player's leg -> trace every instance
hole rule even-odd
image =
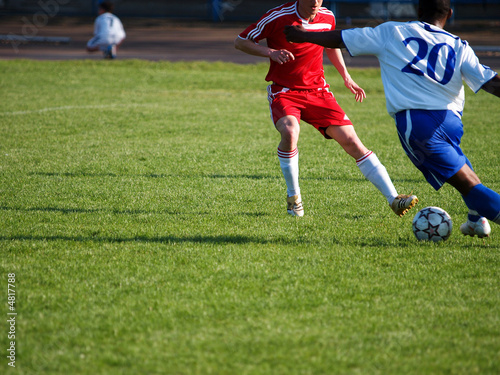
[[[300,126],[299,122],[295,116],[291,115],[286,115],[278,120],[275,125],[276,128],[281,135],[281,139],[278,148],[283,151],[292,151],[298,148],[297,147],[300,131]]]
[[[356,133],[354,129],[353,125],[344,125],[342,126],[330,126],[326,129],[325,133],[331,138],[338,142],[339,144],[346,152],[348,154],[356,160],[360,159],[370,152],[364,145],[359,138]]]
[[[287,115],[279,119],[275,125],[277,130],[280,132],[281,138],[278,148],[278,157],[287,188],[287,212],[293,216],[303,216],[304,213],[302,205],[299,183],[299,155],[297,145],[300,132],[300,124],[296,117],[291,115]]]
[[[357,135],[352,125],[345,125],[341,126],[329,126],[325,132],[329,137],[337,141],[346,152],[355,159],[358,167],[364,176],[384,195],[392,209],[398,216],[402,216],[418,202],[417,196],[411,195],[398,195],[396,190],[385,167],[379,160],[376,154],[366,148]]]
[[[301,106],[299,102],[304,99],[302,93],[298,92],[291,92],[287,89],[274,85],[268,86],[268,98],[270,106],[271,116],[276,128],[280,133],[281,138],[278,148],[278,156],[281,168],[287,187],[287,213],[293,216],[303,216],[304,214],[299,184],[299,155],[297,146],[300,130]]]
[[[356,160],[357,165],[364,176],[384,195],[394,211],[397,215],[402,216],[412,207],[418,202],[417,197],[412,195],[398,195],[385,167],[380,162],[377,156],[371,151],[366,148],[357,135],[351,122],[341,107],[340,107],[332,93],[326,90],[322,90],[309,96],[306,108],[303,112],[303,119],[314,126],[318,130],[327,138],[336,140],[347,153]]]
[[[122,40],[116,40],[112,41],[109,45],[106,46],[106,50],[104,52],[104,57],[110,59],[115,59],[117,55],[118,48],[120,47],[124,40],[125,39],[120,39]]]
[[[499,194],[483,185],[478,177],[469,165],[466,163],[457,173],[446,181],[458,190],[461,194],[469,210],[468,221],[460,226],[460,228],[463,234],[472,236],[485,237],[490,234],[491,229],[486,218],[500,225],[500,194]]]
[[[483,186],[460,147],[461,138],[463,134],[463,127],[460,117],[450,111],[437,111],[412,110],[396,113],[396,123],[399,137],[404,150],[412,162],[424,175],[427,181],[437,190],[446,182],[455,187],[461,194],[469,209],[469,215],[467,224],[473,223],[474,233],[461,228],[463,233],[472,235],[477,234],[483,236],[489,234],[489,225],[484,217],[494,221],[500,225],[500,196],[495,192]],[[477,231],[475,231],[476,226],[483,227]]]
[[[105,59],[112,59],[116,58],[116,45],[112,44],[109,44],[104,48],[103,53]]]
[[[115,59],[117,55],[118,47],[120,47],[124,40],[124,38],[120,39],[118,39],[115,37],[110,36],[109,38],[108,36],[107,43],[103,51],[104,55],[104,58],[111,59]]]
[[[94,37],[88,41],[86,48],[88,52],[96,52],[100,50],[101,50],[101,45],[100,38],[97,36]]]
[[[479,178],[469,165],[466,163],[456,174],[449,178],[446,182],[456,188],[464,197],[468,195],[471,190],[478,185],[482,183]]]
[[[103,53],[103,57],[107,59],[112,59],[116,57],[116,46],[113,44],[111,44],[101,37],[97,36],[88,41],[87,46],[87,52],[95,52],[100,51]]]

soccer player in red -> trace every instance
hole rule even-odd
[[[330,91],[324,76],[323,61],[323,47],[311,43],[296,44],[288,43],[283,31],[286,25],[300,25],[311,31],[327,31],[335,29],[335,18],[332,12],[322,6],[322,0],[297,0],[269,10],[258,22],[251,25],[236,38],[234,47],[248,54],[270,58],[270,68],[265,80],[272,83],[268,86],[268,96],[272,119],[282,138],[278,147],[278,156],[287,187],[287,212],[293,216],[300,216],[304,214],[299,184],[298,143],[301,119],[315,127],[325,138],[336,140],[347,153],[354,158],[363,175],[372,182],[385,197],[396,215],[402,216],[418,202],[416,195],[398,195],[385,167],[381,164],[376,155],[365,147],[358,137],[351,122]],[[345,85],[355,96],[356,101],[361,102],[366,96],[364,90],[353,81],[348,73],[340,49],[326,49],[327,56],[343,78]],[[267,46],[257,43],[263,39],[267,40]]]

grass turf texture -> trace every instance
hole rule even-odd
[[[1,276],[4,291],[2,348],[7,350],[7,273],[16,273],[16,370],[7,367],[8,359],[2,355],[1,372],[25,374],[497,374],[500,370],[499,228],[493,224],[492,238],[485,240],[461,236],[458,227],[466,218],[466,209],[458,193],[448,186],[435,193],[403,153],[391,118],[387,115],[378,69],[350,70],[353,77],[369,94],[364,104],[356,103],[331,66],[325,70],[338,100],[355,124],[360,138],[380,156],[400,193],[415,192],[420,198],[419,208],[432,205],[444,208],[454,220],[454,233],[446,243],[417,243],[410,228],[416,209],[402,219],[395,216],[380,193],[365,179],[351,160],[334,141],[326,141],[311,126],[303,125],[300,144],[301,181],[306,217],[299,219],[286,215],[284,183],[275,154],[279,136],[269,120],[264,79],[266,64],[243,66],[220,63],[157,63],[133,61],[60,62],[0,61],[0,218]],[[476,95],[467,90],[463,147],[486,186],[500,191],[499,100],[483,92]]]

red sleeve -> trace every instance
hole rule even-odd
[[[254,23],[246,28],[244,31],[239,34],[239,37],[245,39],[250,39],[256,41],[254,42],[258,42],[260,39],[256,40],[255,38],[249,38],[248,35],[257,27],[257,23]],[[262,39],[264,38],[260,38]]]
[[[255,42],[259,42],[261,40],[266,39],[276,33],[276,23],[272,21],[276,18],[273,16],[280,12],[278,11],[286,5],[291,5],[289,3],[273,9],[272,9],[267,12],[255,23],[246,28],[239,36],[244,39],[249,39]]]

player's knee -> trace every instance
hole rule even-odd
[[[300,126],[296,120],[295,118],[285,117],[281,119],[275,124],[277,129],[283,137],[292,138],[298,138],[300,131]]]

